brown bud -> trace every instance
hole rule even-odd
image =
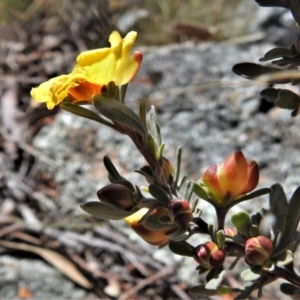
[[[256,236],[258,237],[251,238],[246,241],[245,248],[245,257],[247,262],[252,265],[258,265],[256,266],[262,265],[267,261],[273,252],[273,245],[270,239],[264,236]]]
[[[185,201],[174,199],[170,201],[168,205],[167,210],[168,215],[173,222],[177,225],[179,226],[183,226],[189,224],[189,222],[191,222],[193,218],[193,214],[188,201]]]
[[[133,193],[135,190],[133,186],[129,181],[125,180],[120,180],[112,183],[98,190],[97,195],[100,200],[101,201],[115,206],[121,209],[128,210],[130,210],[135,204]]]
[[[207,243],[199,245],[195,248],[194,257],[195,261],[200,264],[203,268],[210,269],[220,267],[222,266],[225,259],[225,255],[223,250],[219,248],[218,247],[214,242],[207,242]]]

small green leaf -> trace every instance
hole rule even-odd
[[[146,116],[147,104],[147,100],[148,99],[144,98],[140,101],[139,110],[139,116],[141,120],[145,127],[146,129],[147,127]]]
[[[265,89],[263,89],[260,93],[260,95],[261,97],[266,99],[270,101],[274,101],[278,98],[279,92],[283,89],[267,88]]]
[[[233,289],[229,287],[221,285],[215,290],[210,290],[206,289],[205,285],[200,285],[192,287],[189,291],[189,294],[194,295],[205,297],[216,296],[214,295],[230,294],[239,290],[236,289]]]
[[[228,209],[244,201],[259,197],[260,196],[267,194],[271,192],[271,189],[269,188],[263,188],[258,190],[257,190],[251,193],[247,194],[244,196],[238,199],[233,201],[227,206],[228,208]]]
[[[284,226],[285,215],[288,205],[287,200],[285,194],[281,185],[277,183],[278,184],[274,184],[271,188],[272,190],[269,196],[269,199],[270,211],[276,218],[276,222],[273,227],[274,232],[278,231],[276,230],[282,231]]]
[[[188,181],[186,187],[184,195],[184,199],[188,201],[190,201],[190,199],[192,195],[194,188],[193,189],[194,182],[192,181]]]
[[[296,286],[289,283],[282,283],[280,286],[280,291],[284,294],[292,296],[296,293],[299,295],[300,294],[300,290],[299,287]]]
[[[176,241],[170,240],[169,242],[169,246],[170,250],[174,253],[182,256],[186,256],[193,257],[195,249],[194,247],[185,241]]]
[[[103,162],[106,169],[111,177],[112,181],[120,180],[124,179],[118,172],[117,170],[110,159],[106,154],[103,159]]]
[[[275,101],[275,105],[278,107],[285,109],[290,109],[295,110],[293,109],[298,109],[300,102],[300,96],[289,90],[284,89],[280,91],[279,96]]]
[[[138,209],[134,209],[130,211],[123,210],[109,204],[97,201],[92,201],[84,204],[80,206],[84,211],[94,216],[95,217],[102,219],[111,220],[118,220],[123,219],[131,215],[137,211],[138,211]]]
[[[196,195],[201,198],[209,202],[214,205],[216,204],[210,199],[210,198],[206,192],[201,186],[202,185],[200,185],[195,182],[194,183],[193,190]]]
[[[250,226],[248,230],[250,237],[257,237],[259,234],[259,229],[257,225],[252,225],[254,224],[250,225]]]
[[[225,234],[223,230],[219,230],[219,232],[218,230],[216,234],[217,240],[217,244],[219,248],[224,249],[225,239],[225,237],[226,239]]]
[[[293,255],[292,251],[288,250],[287,250],[283,252],[282,252],[278,255],[276,257],[272,257],[271,259],[273,263],[279,267],[285,266],[293,261]]]
[[[174,241],[181,241],[188,236],[188,235],[187,231],[188,227],[187,225],[185,226],[178,227],[180,228],[174,233],[170,236],[170,239]]]
[[[296,230],[300,219],[300,187],[298,187],[292,196],[291,200],[289,201],[285,217],[285,220],[283,229],[280,240],[274,250],[274,255],[278,254],[287,248],[289,244],[293,241],[295,233]]]
[[[108,121],[104,119],[100,116],[94,112],[81,106],[72,104],[72,103],[65,102],[65,103],[60,104],[59,106],[65,110],[74,114],[85,118],[90,119],[102,124],[114,129],[116,129],[114,125]]]
[[[140,133],[142,137],[146,140],[147,134],[146,128],[136,113],[127,106],[119,101],[112,98],[108,98],[99,96],[95,98],[93,103],[95,108],[102,114],[107,118],[111,120],[116,123],[118,123],[127,127],[134,131]]]
[[[234,73],[247,79],[255,79],[260,76],[263,75],[271,73],[280,71],[280,69],[272,67],[263,66],[258,64],[252,63],[241,63],[233,66],[232,70]],[[280,83],[288,82],[290,81],[289,79],[289,81],[284,81]]]
[[[281,0],[255,0],[260,6],[265,7],[281,7],[288,8],[287,4],[286,4]]]
[[[277,47],[272,49],[265,54],[264,57],[260,58],[259,61],[264,62],[266,61],[275,59],[281,57],[294,57],[296,56],[292,54],[290,49],[289,48]]]
[[[159,123],[158,122],[155,110],[155,108],[152,104],[150,112],[150,127],[151,131],[153,134],[155,138],[156,142],[159,148],[162,143],[162,140]]]
[[[150,184],[148,188],[150,194],[155,198],[161,202],[167,205],[170,202],[171,198],[166,191],[157,184]]]
[[[222,281],[225,274],[225,269],[224,271],[221,267],[220,269],[216,269],[215,273],[213,277],[205,286],[206,289],[211,290],[217,290],[217,289],[220,285]]]
[[[172,189],[172,190],[176,192],[177,190],[178,182],[180,175],[181,160],[182,148],[180,145],[177,149],[176,154],[176,166],[174,178]]]
[[[250,268],[249,268],[243,271],[242,271],[241,275],[240,275],[243,281],[254,281],[260,278],[261,273],[262,269],[262,267],[260,266],[255,266]]]
[[[241,233],[247,237],[250,237],[249,232],[249,228],[252,224],[251,219],[248,213],[244,212],[240,212],[233,215],[232,214],[231,220],[233,224],[238,230]]]
[[[169,229],[167,228],[171,229],[174,228],[174,224],[162,223],[159,220],[161,216],[159,215],[150,215],[143,224],[145,228],[150,229],[148,230],[152,230]]]

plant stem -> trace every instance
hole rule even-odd
[[[269,272],[275,275],[279,278],[282,278],[298,286],[300,286],[300,277],[284,268],[280,268],[276,266],[272,272]]]

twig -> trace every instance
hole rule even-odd
[[[172,268],[164,268],[164,269],[157,273],[145,279],[140,281],[140,282],[121,296],[118,300],[126,300],[130,299],[130,297],[137,293],[140,290],[146,286],[149,285],[157,280],[174,273],[174,269]]]

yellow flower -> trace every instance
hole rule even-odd
[[[118,86],[126,84],[135,76],[140,66],[142,59],[142,55],[139,51],[130,52],[138,33],[131,31],[123,40],[118,32],[114,31],[110,36],[109,41],[112,47],[99,49],[82,52],[77,58],[77,63],[70,74],[57,76],[43,83],[38,87],[31,90],[31,97],[39,102],[46,102],[48,109],[52,109],[63,101],[67,96],[73,104],[84,101],[92,101],[94,96],[100,94],[102,86],[106,85],[112,81]]]

